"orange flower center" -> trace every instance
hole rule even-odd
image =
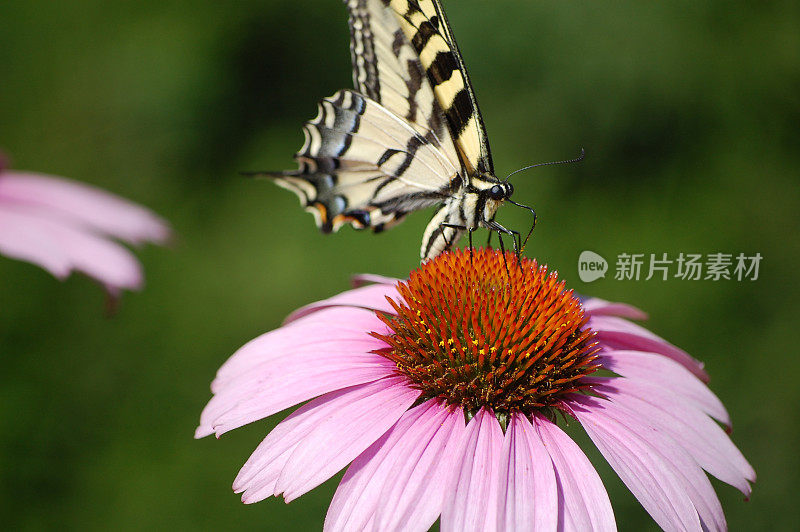
[[[389,334],[370,333],[388,344],[376,352],[396,363],[398,372],[408,377],[427,399],[437,397],[462,406],[468,414],[474,414],[482,407],[490,407],[500,418],[514,412],[548,411],[565,394],[587,388],[580,380],[600,367],[596,362],[598,347],[578,299],[546,266],[539,266],[536,261],[491,249],[464,249],[444,253],[426,262],[411,274],[408,281],[397,283],[402,301],[391,301],[397,315],[378,314],[393,332]]]

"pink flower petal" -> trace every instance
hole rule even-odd
[[[369,382],[395,372],[394,364],[371,351],[386,346],[383,342],[369,336],[366,331],[373,329],[384,332],[386,327],[372,312],[353,308],[329,308],[315,313],[251,341],[234,354],[220,369],[212,387],[215,395],[203,411],[196,437],[202,437],[215,432],[219,435],[231,429],[267,416],[321,394],[345,387]]]
[[[496,506],[499,471],[499,461],[502,452],[503,434],[499,424],[492,412],[482,408],[466,427],[460,447],[454,456],[456,466],[444,505],[441,518],[441,528],[442,532],[453,531],[494,531],[497,525]]]
[[[285,325],[283,327],[295,327],[301,324],[310,325],[327,325],[333,328],[349,329],[359,329],[362,334],[367,334],[371,331],[382,333],[391,334],[390,330],[383,322],[379,320],[374,310],[370,309],[366,309],[354,306],[332,306],[334,307],[323,308]]]
[[[751,490],[748,480],[755,481],[755,471],[725,433],[712,419],[675,393],[644,382],[638,382],[624,378],[594,379],[603,383],[592,388],[614,403],[620,405],[630,411],[632,415],[638,415],[660,430],[668,434],[691,455],[701,467],[717,478],[739,489],[748,498]]]
[[[594,397],[575,395],[570,401],[570,409],[583,426],[592,440],[626,485],[659,525],[666,530],[725,530],[726,526],[720,504],[707,477],[680,445],[667,434],[645,423],[607,401]]]
[[[384,380],[366,385],[359,385],[331,392],[311,401],[299,408],[275,427],[259,445],[237,475],[232,488],[237,492],[244,492],[243,501],[250,503],[277,494],[276,487],[280,474],[289,462],[293,452],[302,442],[316,431],[334,429],[333,419],[346,424],[348,416],[356,415],[375,404],[376,395],[387,390],[403,392],[397,389],[396,381]]]
[[[458,445],[464,428],[463,414],[460,409],[446,406],[437,401],[430,400],[409,411],[385,434],[352,463],[339,486],[326,516],[325,530],[427,530],[439,516],[451,468],[454,447]]]
[[[327,299],[307,305],[293,312],[285,319],[284,324],[288,324],[298,319],[323,309],[338,306],[348,306],[393,313],[393,309],[386,299],[387,295],[396,301],[400,300],[399,294],[393,285],[381,284],[377,284],[349,290]]]
[[[211,389],[216,394],[240,387],[254,381],[263,379],[265,375],[273,374],[280,369],[278,365],[285,359],[301,356],[311,356],[323,353],[329,356],[341,355],[343,361],[348,360],[349,356],[371,353],[385,345],[379,340],[367,337],[359,338],[335,337],[331,339],[311,341],[271,352],[263,352],[258,354],[261,356],[252,356],[247,359],[248,364],[241,363],[236,373],[229,371],[222,377],[217,377],[212,383]]]
[[[386,326],[370,311],[352,308],[332,308],[323,310],[251,340],[230,357],[217,372],[217,376],[212,385],[212,390],[216,392],[233,382],[242,375],[252,375],[258,366],[290,353],[301,351],[317,351],[332,347],[351,350],[357,353],[369,352],[386,346],[383,342],[368,335],[369,331],[386,333]]]
[[[224,433],[325,393],[355,385],[368,383],[392,374],[396,368],[391,361],[372,353],[353,354],[346,351],[293,354],[274,361],[271,371],[253,377],[247,384],[228,388],[219,392],[211,399],[201,415],[201,421],[195,436],[199,438],[215,432],[218,437]]]
[[[639,351],[609,350],[600,351],[600,362],[604,368],[630,379],[644,381],[667,389],[691,402],[699,409],[730,427],[730,418],[723,404],[703,382],[699,380],[682,365],[658,354]]]
[[[441,513],[449,481],[457,467],[456,452],[461,442],[465,428],[464,414],[460,408],[441,406],[447,412],[447,417],[436,426],[436,432],[428,442],[417,441],[415,447],[407,450],[404,459],[396,461],[389,476],[394,482],[385,483],[381,498],[384,502],[380,507],[376,517],[376,530],[428,530]]]
[[[122,289],[138,290],[144,282],[140,265],[134,256],[124,247],[98,236],[57,220],[47,213],[32,214],[15,206],[3,205],[0,208],[0,228],[4,234],[0,239],[0,250],[12,257],[33,261],[62,279],[70,270],[80,271],[102,283],[111,293]],[[22,243],[21,239],[28,239],[28,243]]]
[[[63,226],[55,230],[75,270],[80,271],[102,283],[112,293],[120,289],[137,290],[143,286],[144,278],[140,264],[133,254],[124,247],[109,240]]]
[[[47,212],[63,221],[76,227],[82,227],[133,243],[140,243],[148,241],[164,243],[169,237],[170,231],[168,224],[149,210],[115,195],[78,182],[63,178],[25,172],[3,172],[0,178],[0,202],[32,207],[31,212],[38,211]]]
[[[366,396],[360,401],[350,401],[328,416],[300,441],[280,475],[275,490],[284,493],[285,501],[289,502],[316,487],[352,461],[392,427],[403,414],[416,400],[421,392],[409,387],[405,378],[392,377],[361,386]]]
[[[288,462],[298,444],[296,441],[293,445],[289,446],[281,453],[274,457],[270,457],[270,461],[264,464],[253,479],[248,482],[241,482],[238,476],[233,485],[234,493],[242,493],[241,499],[244,504],[253,504],[272,496],[276,495],[276,485],[281,472]]]
[[[598,474],[586,456],[572,439],[552,422],[536,414],[533,419],[533,423],[553,463],[559,490],[559,519],[558,530],[571,530],[616,531],[616,525],[612,508],[606,491]]]
[[[599,298],[590,297],[582,300],[582,306],[586,314],[592,316],[614,316],[636,320],[644,320],[648,319],[648,315],[636,307],[623,303],[609,302]]]
[[[556,530],[558,522],[558,492],[555,473],[552,462],[540,437],[527,418],[520,414],[514,414],[506,431],[500,463],[498,499],[497,530],[522,531],[539,531]]]
[[[59,244],[55,239],[46,222],[42,223],[37,219],[0,204],[0,253],[9,257],[33,263],[43,268],[59,279],[67,278],[73,266],[68,257],[61,249]]]
[[[688,353],[664,340],[646,329],[621,318],[606,316],[594,316],[589,319],[588,326],[598,333],[597,338],[601,344],[612,349],[622,350],[629,349],[657,353],[674,360],[685,367],[703,381],[708,383],[708,375],[703,369],[703,364],[690,356]]]
[[[374,521],[375,514],[382,502],[381,493],[387,480],[391,481],[389,473],[398,459],[405,459],[406,448],[413,446],[416,438],[430,438],[430,423],[440,423],[444,418],[444,409],[438,408],[437,402],[429,400],[405,413],[392,428],[355,459],[348,469],[338,487],[328,510],[325,520],[324,531],[367,530],[366,525],[371,519]]]

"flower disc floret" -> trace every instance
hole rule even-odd
[[[397,315],[382,313],[378,316],[391,330],[391,334],[371,333],[389,345],[376,352],[396,363],[398,372],[408,377],[426,398],[441,398],[474,414],[482,407],[491,408],[499,417],[518,412],[526,414],[550,410],[564,395],[589,387],[581,380],[598,369],[597,356],[598,347],[578,298],[559,281],[557,274],[529,259],[491,249],[466,249],[443,254],[425,263],[397,287],[402,299],[390,302]]]

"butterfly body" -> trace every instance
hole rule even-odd
[[[379,232],[401,222],[408,213],[433,206],[439,207],[424,232],[420,257],[427,260],[453,245],[463,233],[482,227],[509,233],[493,220],[498,207],[514,192],[510,184],[496,178],[483,122],[461,56],[438,0],[344,0],[348,9],[355,90],[342,90],[320,101],[317,116],[304,125],[305,143],[295,156],[299,170],[265,173],[281,186],[295,192],[323,232],[335,231],[346,224]]]

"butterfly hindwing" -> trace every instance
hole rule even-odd
[[[278,184],[296,193],[306,208],[315,215],[318,226],[325,232],[336,230],[346,222],[357,228],[369,227],[379,230],[397,223],[409,212],[440,203],[452,196],[452,177],[458,171],[439,148],[438,140],[429,132],[424,135],[406,121],[373,100],[350,90],[343,90],[320,102],[317,116],[304,125],[305,143],[296,156],[301,168],[295,171],[266,174],[276,179]]]

